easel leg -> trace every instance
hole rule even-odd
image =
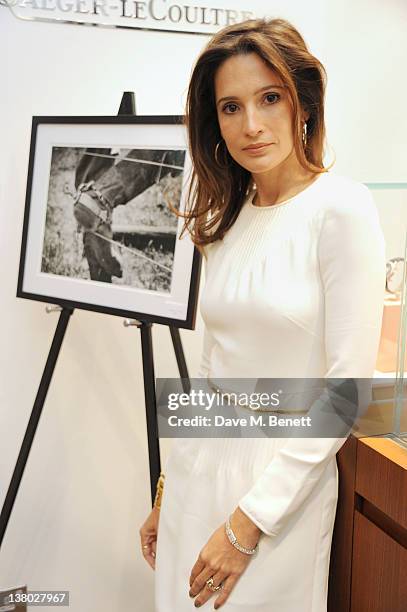
[[[2,544],[9,520],[17,494],[39,421],[60,350],[68,323],[74,309],[62,308],[50,350],[35,400],[34,404],[11,480],[2,509],[0,516],[0,549]]]
[[[150,482],[152,505],[154,502],[157,482],[160,474],[161,468],[159,440],[158,432],[157,409],[154,364],[152,338],[152,324],[145,321],[138,321],[136,326],[140,328],[141,336],[144,386],[146,415],[148,445],[150,476]],[[190,381],[182,345],[178,328],[170,326],[170,330],[184,393],[190,391]]]
[[[157,406],[156,399],[155,378],[152,339],[152,323],[141,321],[138,327],[140,328],[142,349],[143,371],[145,400],[148,446],[150,473],[150,482],[152,505],[154,502],[157,482],[161,469],[158,429],[156,406]]]
[[[180,336],[179,328],[172,326],[169,327],[172,339],[175,354],[180,375],[182,383],[183,392],[190,393],[191,387],[189,379],[189,375]]]

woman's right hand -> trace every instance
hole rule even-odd
[[[141,540],[142,554],[150,566],[155,570],[155,562],[158,528],[160,511],[155,505],[139,531]]]

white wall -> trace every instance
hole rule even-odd
[[[141,557],[138,530],[150,510],[148,465],[139,330],[124,328],[120,318],[75,310],[68,329],[0,556],[0,588],[26,583],[29,589],[70,589],[72,612],[117,610],[153,612],[153,573]],[[136,91],[138,114],[182,114],[190,67],[207,38],[189,35],[119,30],[16,21],[4,7],[0,7],[1,94],[0,99],[0,260],[3,264],[0,291],[0,500],[2,504],[22,440],[59,314],[47,315],[42,303],[15,298],[22,226],[31,115],[115,115],[124,89]],[[338,156],[337,171],[364,181],[406,181],[403,153],[407,136],[401,128],[407,90],[401,75],[406,62],[402,0],[340,0],[331,3],[290,1],[274,14],[292,19],[303,32],[315,53],[325,62],[329,76],[327,108],[329,141]],[[157,325],[153,331],[157,376],[176,376],[177,372],[168,329]],[[202,321],[198,315],[196,331],[180,331],[191,375],[197,372],[202,340]],[[382,217],[389,219],[388,198],[379,196]],[[405,213],[407,201],[402,193],[397,194],[399,210]],[[163,440],[162,458],[165,463],[171,441]],[[260,14],[263,2],[250,3]],[[389,231],[400,226],[386,221]],[[235,1],[244,10],[248,3]]]

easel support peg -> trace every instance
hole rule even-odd
[[[62,307],[58,305],[46,305],[45,310],[47,314],[52,313],[50,312],[55,312],[63,310],[62,309]]]
[[[126,318],[128,319],[124,319],[123,324],[126,327],[136,326],[139,327],[143,324],[142,322],[136,319],[132,319]]]

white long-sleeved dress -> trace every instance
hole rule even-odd
[[[283,203],[266,207],[255,206],[248,195],[235,223],[222,240],[205,247],[206,282],[201,297],[200,308],[205,324],[204,345],[199,376],[214,378],[372,378],[374,370],[381,327],[385,278],[385,245],[376,207],[368,189],[358,182],[326,172],[299,194]],[[326,612],[329,562],[338,491],[336,454],[347,438],[230,438],[175,438],[165,469],[166,476],[158,533],[155,582],[156,612],[188,612],[195,608],[189,594],[189,576],[200,551],[213,533],[237,506],[262,530],[258,553],[253,557],[221,609],[227,612]],[[213,610],[214,594],[200,609]]]

